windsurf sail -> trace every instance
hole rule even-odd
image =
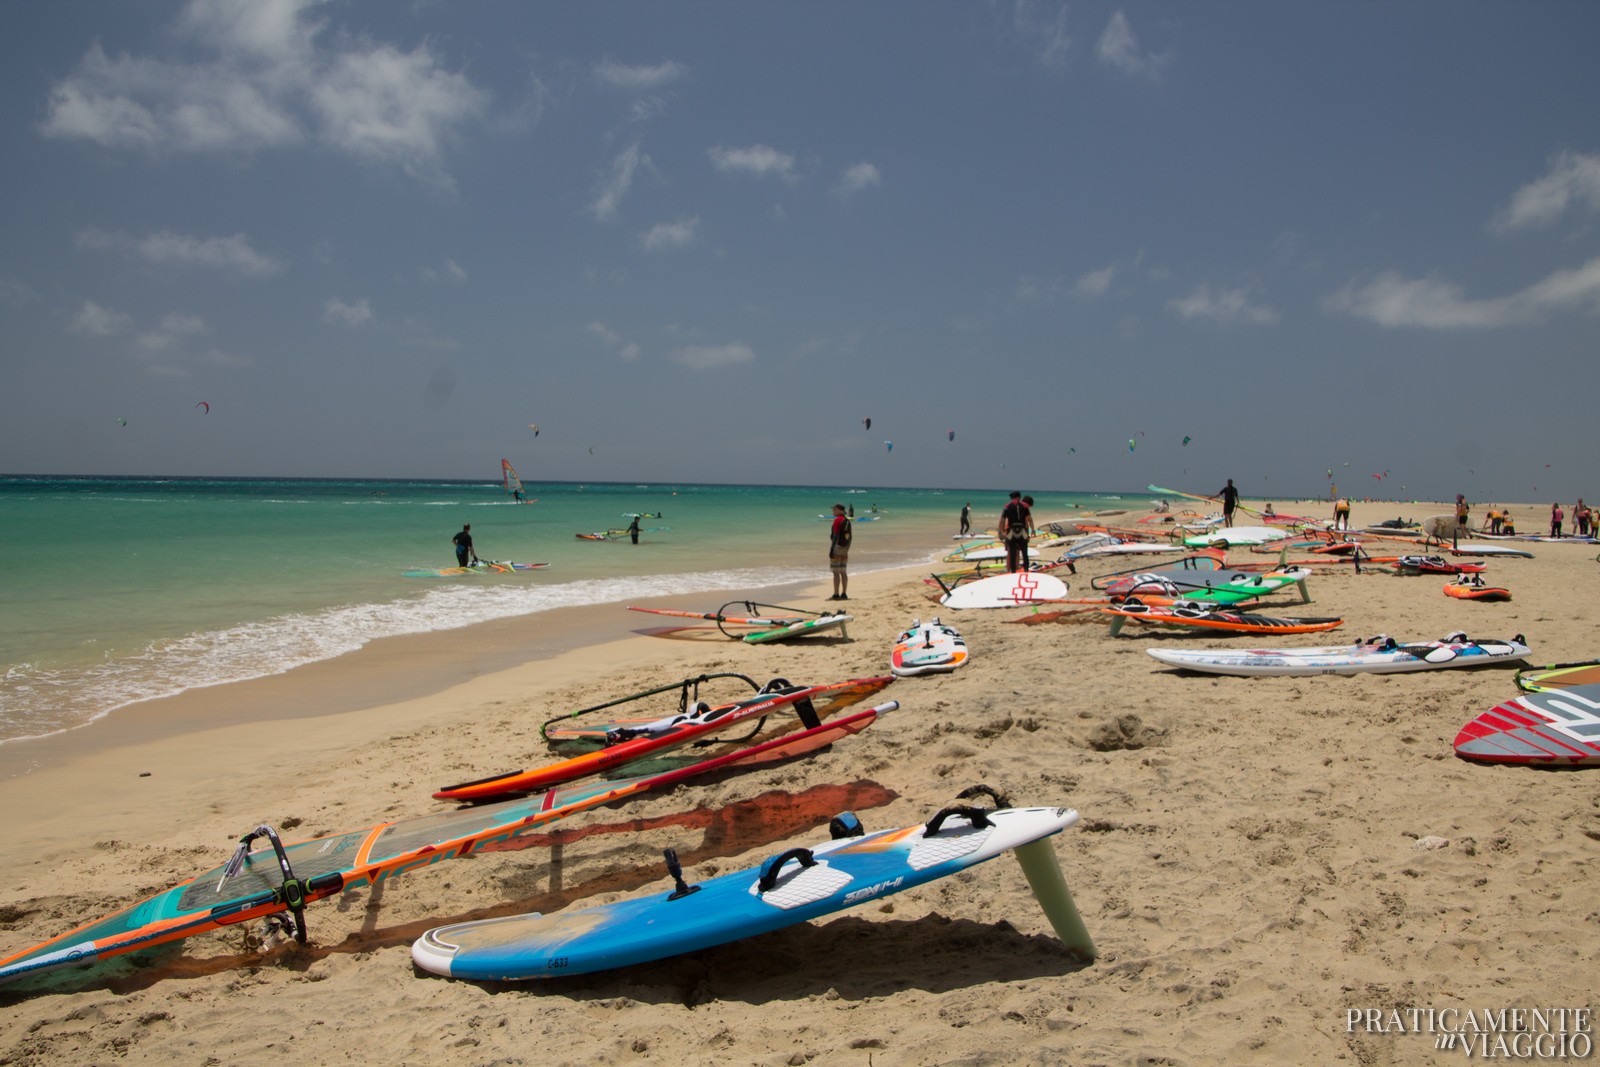
[[[508,459],[502,459],[502,474],[505,491],[520,502],[524,499],[523,484],[515,469]]]
[[[523,835],[571,815],[650,790],[659,790],[724,767],[761,765],[810,753],[861,731],[899,703],[892,701],[817,726],[663,773],[621,780],[591,780],[567,785],[524,799],[382,823],[347,833],[284,845],[271,827],[261,826],[244,837],[229,863],[107,917],[0,960],[0,983],[61,967],[84,964],[270,915],[291,913],[296,940],[305,941],[304,906],[353,888],[370,887],[437,862],[471,855],[483,846]],[[263,838],[271,847],[251,850],[251,844]]]

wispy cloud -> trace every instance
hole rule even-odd
[[[115,336],[126,332],[131,326],[132,320],[128,315],[105,308],[86,300],[70,322],[68,328],[73,332],[90,336],[103,337]]]
[[[1548,173],[1516,190],[1509,203],[1490,221],[1491,230],[1504,233],[1550,225],[1562,217],[1570,208],[1587,207],[1591,212],[1600,209],[1600,155],[1584,155],[1565,151],[1553,158]]]
[[[364,298],[349,303],[338,298],[329,298],[324,307],[323,318],[325,322],[352,327],[360,326],[372,320],[374,316],[369,300]]]
[[[595,66],[593,72],[596,81],[603,85],[631,92],[647,92],[659,89],[687,75],[687,68],[672,60],[653,65],[628,65],[607,57]]]
[[[94,250],[114,251],[135,256],[153,265],[203,268],[233,271],[250,277],[268,277],[280,273],[284,266],[275,259],[256,250],[244,234],[236,234],[225,237],[204,237],[160,231],[139,237],[122,232],[113,232],[90,228],[80,232],[76,239],[77,247]]]
[[[1112,265],[1099,270],[1083,274],[1074,283],[1072,289],[1073,294],[1083,299],[1093,299],[1105,296],[1110,291],[1117,269]]]
[[[711,370],[751,362],[755,357],[753,350],[741,341],[718,346],[693,345],[681,347],[672,353],[672,358],[677,362],[693,370]]]
[[[842,199],[848,200],[861,191],[881,186],[881,175],[875,164],[863,161],[847,167],[843,172],[835,188],[835,193]]]
[[[208,332],[208,327],[200,317],[190,314],[173,312],[164,316],[156,328],[140,333],[136,340],[137,345],[146,352],[157,353],[166,352],[184,343],[187,339]]]
[[[1068,10],[1066,4],[1057,0],[1011,0],[1009,30],[1036,58],[1040,64],[1049,67],[1058,67],[1065,63],[1073,41],[1066,28]]]
[[[699,216],[666,223],[659,223],[643,233],[640,239],[642,247],[647,251],[658,251],[686,247],[694,242],[700,221]]]
[[[635,141],[623,150],[612,160],[608,171],[602,179],[599,191],[590,205],[590,212],[599,221],[612,221],[617,217],[621,203],[631,189],[635,174],[641,165],[648,165],[649,158],[641,152],[639,142]]]
[[[795,157],[764,145],[755,145],[741,148],[718,146],[707,151],[714,168],[723,173],[745,173],[760,177],[776,177],[786,181],[797,180]]]
[[[1249,287],[1214,290],[1209,285],[1201,284],[1188,296],[1168,301],[1167,307],[1185,319],[1205,319],[1224,324],[1271,325],[1278,320],[1278,312],[1267,306],[1254,303]]]
[[[423,280],[430,282],[448,281],[457,284],[464,284],[468,279],[467,272],[452,259],[447,259],[442,267],[437,268],[426,266],[418,268],[418,273]]]
[[[1111,17],[1096,44],[1096,54],[1101,62],[1128,75],[1156,79],[1170,60],[1170,54],[1156,54],[1141,50],[1126,15],[1119,9]]]
[[[40,129],[46,137],[86,141],[114,151],[140,151],[157,156],[176,154],[240,155],[319,143],[369,164],[398,167],[422,181],[446,188],[452,183],[443,163],[449,138],[486,114],[490,96],[463,75],[447,70],[426,42],[409,51],[353,35],[330,35],[333,45],[320,41],[326,23],[309,17],[325,0],[191,0],[167,37],[183,52],[171,57],[107,55],[98,43],[90,47],[72,72],[51,87]]]
[[[1558,310],[1581,309],[1591,313],[1600,312],[1600,257],[1573,269],[1558,271],[1516,293],[1506,296],[1475,299],[1467,297],[1458,285],[1435,278],[1409,279],[1389,270],[1363,283],[1350,283],[1323,301],[1328,310],[1345,313],[1391,328],[1416,328],[1440,330],[1499,327],[1535,320]]]
[[[634,361],[641,352],[639,344],[627,340],[604,323],[599,321],[592,321],[585,326],[585,330],[597,338],[625,361]]]

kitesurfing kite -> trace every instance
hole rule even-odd
[[[947,440],[952,443],[956,435],[954,429],[947,431]]]
[[[870,431],[872,421],[870,417],[863,417],[862,422],[865,430]]]
[[[1128,449],[1130,453],[1136,450],[1136,439],[1131,437],[1128,441]]]
[[[126,419],[120,417],[116,420],[120,426],[125,427],[127,423]]]
[[[540,428],[537,423],[531,423],[527,425],[532,430],[535,437],[539,436]]]
[[[893,442],[887,439],[884,443],[887,451],[892,453],[893,446]]]
[[[210,407],[208,402],[202,401],[196,404],[195,407],[203,408],[205,414],[209,414]]]
[[[1182,444],[1185,448],[1189,444],[1192,439],[1190,436],[1187,435],[1182,438]]]

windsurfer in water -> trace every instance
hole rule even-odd
[[[470,530],[470,524],[464,524],[463,529],[453,536],[458,567],[467,567],[470,556],[471,563],[476,564],[480,562],[476,555]]]

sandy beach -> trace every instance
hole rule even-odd
[[[1029,626],[1023,609],[942,613],[966,638],[974,658],[958,673],[900,680],[885,693],[903,706],[864,733],[802,761],[708,780],[583,814],[513,847],[421,870],[384,887],[311,906],[311,944],[254,948],[254,924],[188,940],[141,966],[121,964],[0,990],[0,1064],[363,1062],[582,1064],[1434,1064],[1462,1057],[1422,1031],[1433,1013],[1591,1007],[1599,937],[1600,773],[1472,765],[1454,757],[1450,741],[1467,720],[1514,695],[1513,666],[1365,677],[1213,678],[1162,670],[1145,648],[1252,641],[1131,631],[1117,638],[1092,610]],[[558,640],[546,619],[379,642],[360,653],[277,677],[187,693],[49,740],[3,746],[0,953],[13,953],[221,863],[240,834],[264,821],[299,839],[441,810],[428,794],[440,785],[545,761],[538,724],[557,713],[711,670],[819,682],[886,673],[892,638],[914,618],[940,614],[921,567],[852,577],[850,637],[748,647],[713,634],[649,635],[652,620],[610,606],[568,613]],[[630,970],[524,985],[447,981],[415,971],[408,947],[424,930],[446,922],[607,901],[668,887],[660,849],[676,848],[692,880],[754,865],[787,847],[825,839],[828,816],[852,808],[870,829],[923,821],[974,782],[995,786],[1017,803],[1076,807],[1084,819],[1054,843],[1100,957],[1085,965],[1064,952],[1009,857],[817,923]],[[1594,658],[1600,568],[1593,545],[1531,544],[1536,559],[1491,559],[1486,577],[1513,590],[1510,603],[1468,603],[1442,595],[1445,578],[1330,567],[1310,579],[1311,605],[1276,596],[1263,613],[1344,617],[1343,629],[1252,644],[1325,645],[1385,633],[1404,639],[1526,636],[1533,665]],[[1353,525],[1443,513],[1446,505],[1357,503]],[[1068,585],[1086,596],[1090,577],[1135,565],[1117,557],[1080,565]],[[791,602],[821,609],[829,581],[821,559],[816,582]],[[1539,531],[1549,506],[1515,506],[1521,531]],[[658,603],[705,610],[707,598],[676,597]]]

